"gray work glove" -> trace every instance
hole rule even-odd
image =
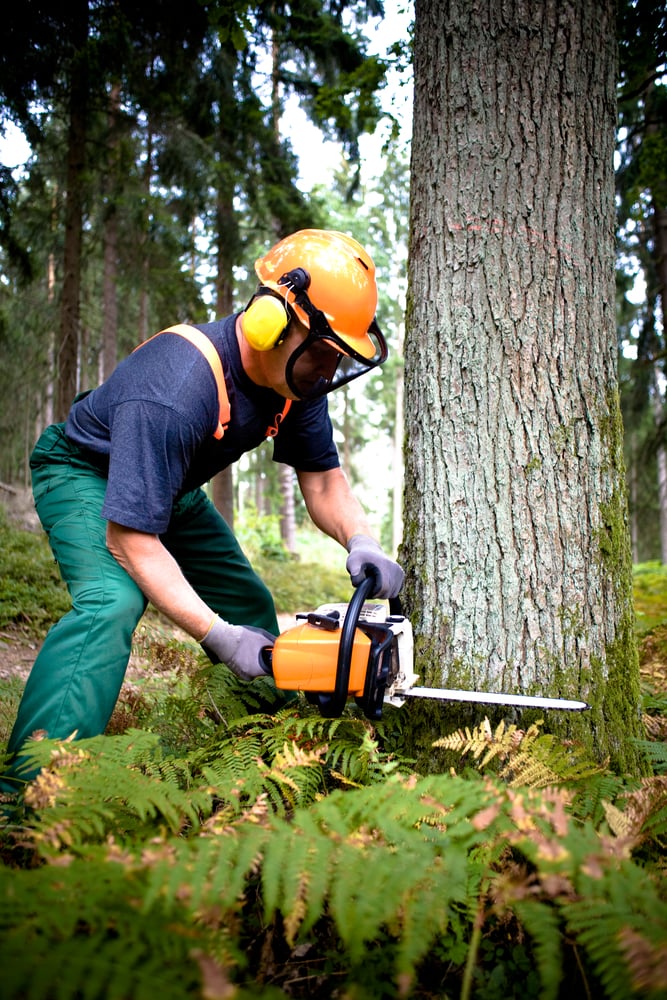
[[[276,637],[267,631],[256,627],[233,625],[218,616],[201,642],[201,646],[213,663],[223,662],[241,679],[247,681],[257,677],[264,676],[270,671],[263,665],[262,650],[268,647],[272,649]]]
[[[404,573],[400,565],[386,555],[379,544],[369,536],[361,534],[355,534],[348,540],[347,547],[349,554],[345,567],[350,575],[353,586],[358,587],[369,573],[366,571],[374,572],[377,578],[377,587],[371,596],[381,598],[395,598],[401,590],[404,579]]]

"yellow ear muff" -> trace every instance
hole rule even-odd
[[[280,342],[281,337],[289,323],[289,316],[281,300],[272,295],[261,295],[253,301],[242,315],[241,321],[243,333],[251,347],[259,351],[270,350]]]

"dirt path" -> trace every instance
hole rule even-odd
[[[28,675],[41,644],[37,644],[27,638],[18,630],[0,630],[0,681],[19,677],[25,680]]]

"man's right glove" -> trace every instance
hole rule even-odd
[[[375,591],[369,596],[381,598],[393,598],[397,596],[403,584],[404,578],[404,572],[398,563],[385,554],[378,542],[366,535],[360,534],[355,534],[348,540],[347,547],[349,554],[346,564],[346,568],[351,578],[352,584],[356,587],[360,586],[367,573],[367,569],[371,569],[375,573],[378,582]]]
[[[270,671],[263,665],[262,650],[268,647],[272,649],[276,637],[267,631],[256,627],[232,625],[220,617],[216,617],[200,644],[213,663],[224,662],[240,679],[248,681],[260,676],[264,676]]]

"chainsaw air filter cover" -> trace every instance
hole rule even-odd
[[[325,619],[317,612],[307,614],[307,619],[304,623],[289,629],[278,637],[273,648],[272,669],[276,686],[281,689],[309,692],[334,692],[337,664],[341,634],[340,622],[334,618]],[[353,643],[347,694],[354,696],[363,694],[370,653],[371,639],[358,628]]]

